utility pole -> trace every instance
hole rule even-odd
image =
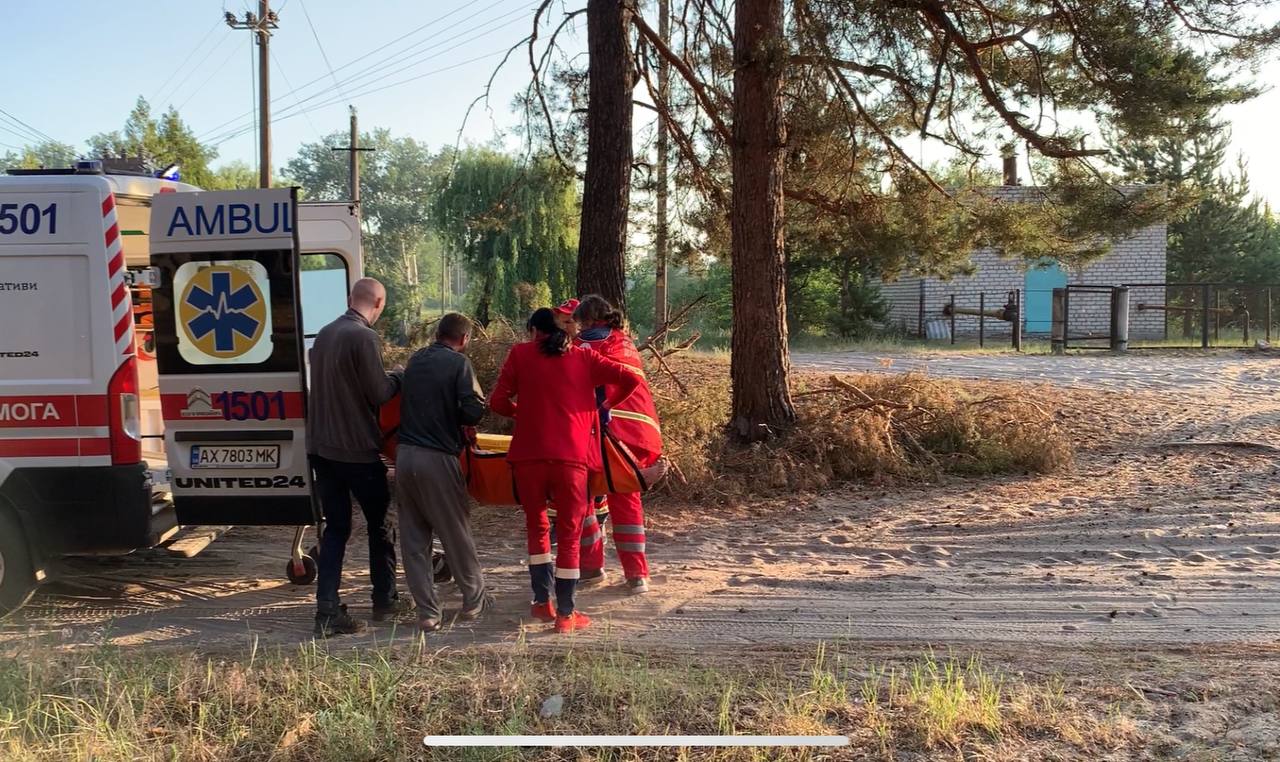
[[[353,203],[358,205],[360,201],[359,153],[363,151],[374,151],[376,148],[365,148],[359,146],[359,136],[357,114],[354,106],[350,106],[350,130],[349,145],[344,147],[334,147],[330,150],[337,152],[344,151],[349,152],[349,197]]]
[[[269,60],[269,43],[271,31],[278,28],[278,15],[269,8],[269,0],[259,0],[259,11],[256,15],[250,11],[246,11],[242,22],[232,12],[226,12],[224,17],[228,26],[234,29],[249,30],[256,34],[259,48],[258,62],[259,84],[259,184],[262,189],[271,187],[270,89]]]
[[[669,142],[668,127],[660,109],[657,130],[657,168],[655,254],[655,299],[654,330],[659,332],[669,319],[667,266],[669,247],[668,210],[669,196]],[[658,88],[663,110],[670,110],[670,68],[666,58],[660,56],[658,67]],[[670,0],[659,0],[659,35],[665,44],[669,44],[670,32]]]

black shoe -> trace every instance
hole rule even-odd
[[[337,635],[354,634],[362,632],[366,627],[365,623],[350,616],[347,612],[346,604],[340,606],[339,611],[331,614],[317,613],[315,619],[315,627],[314,631],[315,637],[326,638]]]
[[[452,572],[445,554],[438,552],[434,552],[432,556],[433,574],[433,580],[435,584],[443,584],[452,580]]]
[[[397,598],[386,604],[375,604],[372,609],[371,619],[376,622],[381,622],[395,619],[404,614],[408,613],[414,609],[413,603],[407,599],[403,598]]]
[[[607,575],[604,569],[597,569],[593,570],[583,570],[578,581],[578,587],[584,587],[597,586],[605,584],[607,580]]]
[[[485,591],[478,602],[469,607],[465,607],[460,611],[459,618],[465,621],[475,621],[481,618],[484,614],[492,609],[496,603],[494,596],[491,592]]]

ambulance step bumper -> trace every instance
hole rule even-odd
[[[163,546],[169,555],[187,558],[195,557],[225,532],[231,528],[230,526],[193,526],[181,528],[172,541]]]

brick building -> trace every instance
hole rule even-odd
[[[951,325],[943,310],[953,297],[958,308],[978,309],[981,294],[988,312],[1002,308],[1010,292],[1021,290],[1024,335],[1047,335],[1051,329],[1051,290],[1071,284],[1112,286],[1166,283],[1166,225],[1162,223],[1140,229],[1128,237],[1115,243],[1107,255],[1082,268],[1070,268],[1051,261],[1035,267],[1015,256],[1007,258],[994,249],[979,249],[971,255],[975,273],[946,280],[936,277],[903,276],[894,281],[879,283],[884,300],[890,305],[890,323],[908,335],[924,335],[927,324],[937,321],[939,331]],[[1110,313],[1108,293],[1071,292],[1071,334],[1108,334]],[[1165,334],[1164,312],[1130,310],[1130,338],[1135,339],[1161,339]],[[1131,287],[1131,304],[1164,304],[1164,286]],[[1011,201],[1039,199],[1039,190],[1033,187],[1004,186],[990,190],[993,195]],[[956,318],[956,336],[977,336],[978,317],[963,315]],[[1009,336],[1011,324],[989,318],[984,322],[987,336]]]

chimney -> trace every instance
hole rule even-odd
[[[1020,185],[1019,179],[1017,175],[1017,156],[1015,148],[1011,142],[1003,146],[1001,151],[1003,160],[1003,186],[1016,186]]]

